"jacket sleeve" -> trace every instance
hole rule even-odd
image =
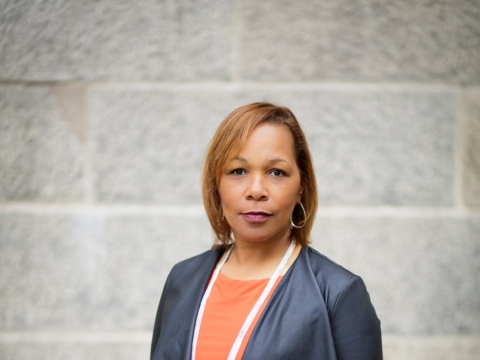
[[[380,322],[377,316],[362,278],[354,275],[347,283],[341,291],[336,300],[331,317],[331,324],[336,353],[338,360],[383,360]]]
[[[155,321],[154,325],[152,341],[151,346],[151,352],[150,359],[152,359],[155,351],[155,349],[159,339],[162,327],[162,323],[166,299],[168,296],[168,291],[170,274],[165,283],[164,287],[157,312]]]

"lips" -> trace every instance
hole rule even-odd
[[[261,222],[267,220],[272,214],[267,213],[263,212],[251,211],[253,212],[249,212],[243,213],[241,214],[244,219],[250,222]]]

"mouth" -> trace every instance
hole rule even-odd
[[[249,222],[253,222],[255,223],[262,222],[268,219],[272,214],[260,211],[253,211],[249,212],[241,213],[242,217]]]

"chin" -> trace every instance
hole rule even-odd
[[[281,239],[285,234],[286,230],[274,231],[262,231],[258,229],[246,232],[242,232],[238,237],[243,241],[253,243],[259,243],[268,241],[276,239]],[[289,227],[287,232],[290,233]]]

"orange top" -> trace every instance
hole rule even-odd
[[[228,358],[228,355],[239,332],[248,315],[268,283],[269,279],[243,280],[237,280],[231,279],[227,276],[220,273],[212,289],[205,308],[200,328],[196,351],[196,360],[224,360]],[[236,358],[241,360],[249,339],[263,311],[283,276],[279,277],[261,307],[245,336]]]

